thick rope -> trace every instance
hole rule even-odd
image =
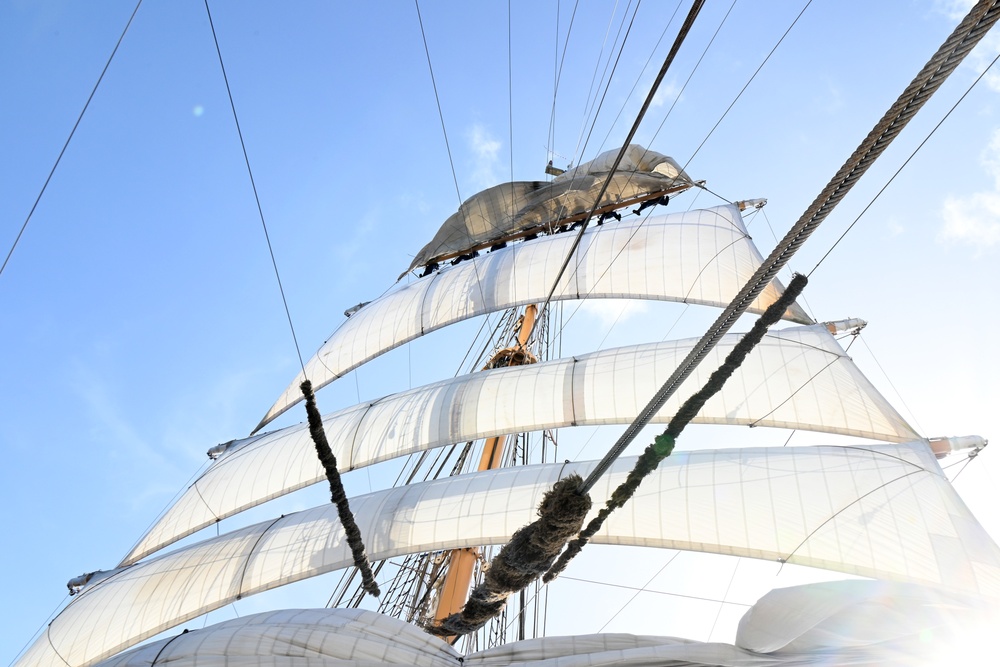
[[[473,590],[462,612],[450,615],[438,623],[427,627],[429,633],[439,636],[460,636],[476,631],[501,612],[510,593],[522,590],[550,567],[569,539],[578,533],[591,506],[590,497],[579,492],[582,479],[577,475],[571,475],[556,483],[544,496],[538,508],[539,519],[515,532],[509,543],[504,546],[490,564],[482,583]]]
[[[797,273],[783,295],[766,310],[727,356],[723,363],[710,377],[703,388],[689,398],[672,418],[664,432],[656,437],[639,458],[635,466],[622,484],[617,487],[598,514],[576,538],[572,540],[557,561],[543,576],[543,582],[547,583],[559,575],[602,526],[607,517],[616,509],[622,507],[634,494],[643,479],[655,470],[661,461],[672,453],[677,437],[711,397],[720,391],[725,384],[767,332],[768,327],[777,322],[805,287],[808,278]]]
[[[331,490],[331,500],[336,506],[355,564],[362,576],[362,586],[370,594],[378,598],[380,592],[367,557],[360,530],[351,511],[346,493],[338,471],[336,458],[329,445],[323,427],[322,418],[316,404],[311,382],[307,379],[299,386],[306,400],[306,408],[310,432],[320,461],[325,471]]]
[[[783,295],[769,307],[729,354],[720,368],[713,373],[704,387],[683,404],[666,429],[645,451],[625,481],[614,492],[596,518],[581,532],[583,521],[592,504],[590,497],[581,490],[582,480],[577,474],[559,480],[544,496],[538,510],[539,519],[517,531],[490,564],[482,583],[473,590],[463,610],[427,627],[429,633],[439,636],[461,636],[476,631],[501,612],[510,593],[521,590],[544,573],[543,581],[547,583],[556,577],[599,529],[611,512],[625,504],[634,494],[643,478],[652,472],[672,452],[676,438],[710,398],[717,393],[763,337],[769,326],[777,322],[807,284],[807,277],[797,274]],[[570,542],[565,552],[555,560],[569,539],[577,532],[579,537]]]
[[[617,458],[716,344],[729,330],[800,247],[887,147],[909,121],[1000,17],[999,0],[980,0],[947,39],[780,242],[708,330],[584,482],[584,490],[588,491]]]

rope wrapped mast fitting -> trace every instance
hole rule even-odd
[[[592,505],[589,495],[580,492],[583,479],[578,475],[571,475],[558,481],[543,497],[538,509],[539,519],[519,529],[495,557],[486,571],[482,583],[474,588],[463,610],[426,627],[428,632],[439,637],[461,636],[478,630],[502,610],[510,594],[522,590],[549,569],[570,538],[579,533],[585,518]]]
[[[672,453],[677,437],[710,398],[720,390],[766,333],[769,326],[776,323],[805,287],[808,278],[797,273],[783,295],[770,305],[729,354],[723,363],[710,377],[704,387],[685,401],[666,428],[645,450],[624,482],[617,487],[598,514],[581,532],[582,523],[593,502],[584,489],[589,488],[593,480],[584,481],[576,474],[558,481],[545,495],[538,509],[539,519],[517,531],[490,564],[482,583],[473,590],[463,610],[427,627],[431,634],[445,637],[465,635],[478,630],[500,612],[510,594],[521,590],[544,573],[543,582],[547,583],[559,575],[601,527],[609,515],[632,497],[643,479],[657,468],[660,462]],[[576,537],[563,548],[575,533]]]
[[[305,398],[310,433],[316,448],[317,454],[326,474],[331,490],[331,501],[336,506],[354,562],[362,577],[362,585],[366,592],[377,598],[380,594],[380,590],[375,580],[372,568],[366,554],[360,530],[351,511],[348,500],[337,466],[336,458],[329,445],[323,428],[322,419],[316,404],[311,382],[307,380],[301,383],[300,388]]]

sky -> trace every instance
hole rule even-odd
[[[215,2],[209,4],[247,155],[245,160],[204,3],[145,1],[136,14],[0,277],[0,378],[4,408],[0,432],[4,585],[0,594],[0,661],[8,664],[66,598],[64,581],[83,572],[114,566],[164,506],[204,464],[207,448],[248,433],[298,370],[298,360],[268,250],[269,238],[302,354],[309,357],[342,321],[342,310],[383,293],[462,199],[503,180],[541,179],[546,160],[564,166],[620,145],[687,6],[667,28],[675,3],[643,1],[590,134],[583,128],[626,3],[581,3],[560,61],[572,7],[552,3],[512,2],[508,55],[507,8],[501,4],[426,2],[420,9],[448,141],[444,140],[416,11],[411,3]],[[933,129],[1000,51],[1000,32],[985,39],[791,262],[792,269],[809,273],[859,215],[857,223],[813,274],[804,301],[817,320],[863,317],[870,324],[850,352],[864,372],[922,434],[1000,436],[996,292],[1000,281],[1000,71],[988,73],[937,129]],[[747,223],[763,253],[789,228],[958,22],[965,3],[915,0],[879,3],[815,0],[754,77],[805,3],[755,4],[708,3],[666,78],[636,140],[674,158],[712,191],[678,198],[679,207],[765,196],[769,205]],[[10,250],[134,9],[134,3],[10,0],[0,5],[0,250]],[[459,327],[404,347],[319,393],[324,412],[452,375],[461,361],[457,343],[473,329]],[[572,331],[589,344],[609,347],[667,332],[680,309],[604,303],[582,309]],[[947,469],[958,491],[994,538],[1000,540],[1000,455],[988,447],[976,460]],[[673,335],[698,335],[715,314],[692,306]],[[635,562],[636,577],[649,580],[664,564],[656,554]],[[708,639],[685,627],[663,627],[661,633]],[[363,492],[372,475],[358,474],[347,482]],[[648,595],[608,622],[623,623]],[[731,606],[723,621],[732,626],[744,607]],[[302,419],[292,410],[277,426]]]

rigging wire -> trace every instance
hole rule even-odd
[[[463,201],[457,179],[457,173],[455,167],[438,90],[434,73],[426,35],[419,7],[419,0],[414,0],[419,26],[426,57],[436,104],[438,112],[456,193],[458,200],[458,211],[461,212]],[[485,297],[477,263],[473,261],[472,263],[480,295],[485,302]],[[488,217],[484,215],[483,219],[496,228]],[[471,242],[471,235],[466,227],[467,236]],[[432,280],[439,274],[433,274]]]
[[[580,144],[586,131],[589,138],[593,130],[600,111],[600,105],[595,108],[599,95],[594,91],[594,85],[597,81],[597,73],[601,62],[617,9],[619,3],[616,1],[609,20],[601,50],[595,62],[592,80],[586,96],[587,103],[573,155],[574,164],[582,161],[582,154],[586,149],[586,145],[581,149]],[[629,23],[629,28],[614,60],[615,65],[610,76],[604,84],[600,99],[602,105],[608,91],[615,71],[624,49],[628,34],[631,30],[638,8],[638,4]],[[612,48],[617,44],[632,0],[624,10]],[[604,82],[608,67],[612,64],[610,53],[601,76],[600,82]],[[587,132],[588,124],[591,132]],[[590,93],[595,93],[592,99]]]
[[[573,242],[545,300],[538,311],[544,312],[547,308],[558,285],[570,262],[574,256],[589,222],[606,191],[614,174],[652,101],[659,86],[704,3],[704,0],[694,0],[688,15],[678,34],[676,39],[648,93],[647,97],[636,118],[597,196],[593,207],[584,220],[580,230]]]
[[[180,488],[148,525],[143,532],[141,537],[132,544],[129,549],[129,554],[131,554],[153,527],[167,512],[184,492],[199,480],[206,472],[213,462],[210,460],[207,462],[203,462]],[[125,563],[124,557],[117,567],[122,567]],[[215,523],[218,527],[219,520]]]
[[[64,155],[79,126],[105,75],[140,7],[142,0],[138,1],[121,34],[106,62],[66,140],[40,190],[30,210],[0,268],[1,276],[21,238]]]
[[[779,569],[779,574],[784,565],[793,557],[795,553],[811,539],[816,533],[842,513],[863,500],[872,494],[887,487],[895,482],[900,481],[913,475],[921,473],[935,474],[924,468],[918,466],[918,469],[903,474],[879,485],[854,499],[838,510],[821,523],[814,529],[785,557],[779,559],[781,566]]]
[[[266,224],[260,200],[239,121],[231,89],[226,72],[221,51],[208,2],[204,2],[227,93],[245,161],[259,216],[262,226],[275,275],[297,356],[304,376],[306,375],[304,363],[292,320],[291,314],[281,280],[275,256]]]
[[[709,139],[765,65],[799,20],[813,0],[809,0],[776,43],[714,125],[682,167],[682,172],[686,170],[697,154]],[[733,2],[722,19],[685,82],[651,138],[650,142],[656,139],[676,105],[721,31],[735,6],[737,0],[733,0]],[[732,202],[711,190],[702,183],[699,187],[714,195],[723,201],[732,204]]]
[[[349,506],[349,501],[343,486],[335,457],[330,448],[323,428],[321,416],[315,402],[311,381],[306,378],[300,386],[306,405],[310,435],[315,445],[318,457],[328,479],[331,493],[331,502],[335,505],[356,565],[360,570],[365,590],[375,597],[379,596],[379,589],[371,570],[360,532]],[[304,378],[306,374],[304,363],[270,239],[238,117],[208,1],[204,0],[205,7],[239,138],[259,215],[298,359]]]
[[[630,99],[638,86],[655,53],[668,31],[681,7],[681,0],[678,0],[673,12],[656,43],[650,51],[650,54],[639,73],[629,92],[625,97],[626,100]],[[624,102],[619,109],[619,111],[614,120],[611,122],[609,130],[601,144],[602,148],[609,140],[614,127],[617,123],[625,109],[626,104]]]
[[[627,601],[598,629],[597,633],[602,633],[608,625],[616,619],[642,592],[646,592],[651,583],[680,555],[681,551],[677,550],[660,569],[651,577],[647,581],[642,587],[637,589],[632,597]],[[573,579],[568,576],[567,579]]]
[[[608,39],[617,9],[620,3],[616,0],[615,4],[610,15],[604,37],[602,41],[600,50],[594,64],[594,69],[587,93],[584,99],[588,102],[587,103],[576,146],[573,153],[575,161],[577,156],[576,152],[579,148],[579,144],[586,129],[590,114],[593,109],[593,104],[596,102],[597,96],[591,97],[598,80],[597,74],[606,48]],[[611,61],[610,56],[601,75],[601,82],[603,80]],[[621,31],[621,27],[624,23],[624,16],[629,12],[626,6],[622,21],[619,27],[619,31],[615,39],[615,44]]]
[[[728,601],[705,597],[670,592],[653,590],[647,590],[620,584],[614,584],[607,582],[568,576],[561,576],[560,579],[592,584],[628,590],[633,590],[660,595],[690,599],[737,606],[748,607],[754,606],[750,604]]]
[[[743,559],[737,559],[733,571],[722,600],[719,605],[714,621],[705,641],[709,643],[716,627],[722,611],[732,587],[734,581],[740,564]]]
[[[801,216],[703,336],[593,471],[584,486],[587,490],[608,468],[701,361],[784,266],[790,258],[824,220],[930,97],[1000,17],[1000,8],[995,0],[981,0],[959,24]]]
[[[763,207],[758,210],[766,222],[766,225],[774,243],[777,244],[778,238],[764,207]],[[809,316],[815,321],[818,319],[815,314],[815,312],[805,295],[803,295],[800,304]]]
[[[812,0],[809,0],[805,6],[800,12],[795,19],[789,26],[785,31],[782,36],[764,59],[757,68],[753,74],[727,108],[723,114],[713,127],[709,134],[703,139],[698,148],[695,152],[687,161],[685,168],[694,158],[698,151],[708,140],[716,128],[720,125],[722,121],[728,113],[733,107],[754,79],[777,49],[777,48],[789,33],[795,25],[804,12],[806,8],[810,5]],[[653,136],[654,140],[657,135],[658,135],[664,124],[667,118],[670,114],[677,102],[680,96],[684,89],[685,89],[707,53],[710,47],[711,47],[722,28],[736,4],[736,0],[734,0],[733,4],[732,4],[720,23],[708,44],[703,51],[697,63],[685,83],[682,87],[678,94],[677,98],[671,106],[663,120],[661,122]],[[727,202],[731,204],[732,202],[718,194],[705,187],[703,183],[700,187],[705,190],[718,197],[722,200]],[[581,255],[581,259],[587,254],[588,249],[585,249]],[[608,134],[605,138],[605,143],[610,135],[610,129]],[[636,82],[632,89],[634,91],[635,87],[638,83],[638,78]],[[638,226],[634,233],[633,231],[633,237],[638,231]],[[579,310],[579,306],[573,313],[574,314]],[[644,71],[646,66],[644,64],[643,71]],[[631,174],[629,177],[629,182],[631,179]],[[661,33],[661,41],[663,35]],[[629,96],[631,96],[631,92],[630,90]],[[673,19],[671,16],[671,23]],[[654,52],[656,47],[654,45]],[[594,121],[596,124],[596,117]],[[665,34],[666,30],[665,28],[664,32]],[[659,42],[658,40],[657,44],[658,46]],[[646,64],[648,65],[648,59]],[[647,220],[649,214],[647,214]],[[572,313],[570,319],[572,319]],[[675,13],[677,11],[675,8]],[[618,253],[619,255],[622,253]],[[633,17],[634,20],[634,14]],[[640,76],[641,79],[641,73]],[[620,111],[619,114],[620,117]],[[616,119],[617,122],[617,116]],[[693,200],[692,203],[693,206]],[[582,236],[582,230],[581,233]]]
[[[809,273],[808,277],[812,275],[861,218],[916,155],[962,102],[966,97],[1000,58],[1000,52],[979,75],[932,129],[876,194],[817,263]]]
[[[900,392],[884,369],[873,351],[868,344],[866,339],[859,334],[855,339],[859,339],[868,351],[876,365],[897,396],[904,407],[906,409],[917,428],[918,432],[922,433],[926,432],[917,420],[915,412],[908,405]]]
[[[716,29],[712,36],[685,82],[681,87],[674,100],[657,129],[653,134],[651,141],[655,140],[666,121],[679,101],[684,91],[699,68],[705,56],[714,43],[718,35],[736,4],[737,0],[733,0],[733,2],[727,11],[719,25]],[[681,170],[685,171],[692,158],[689,158]],[[742,92],[737,95],[737,99]]]
[[[977,456],[970,455],[966,458],[965,463],[959,470],[954,477],[949,480],[952,485],[962,473],[971,463]]]
[[[695,157],[735,105],[740,98],[784,40],[788,35],[811,4],[813,0],[808,1],[758,67],[721,116],[689,158],[684,168],[693,161]],[[735,6],[735,0],[732,6]],[[713,42],[715,38],[713,35]]]
[[[554,80],[552,104],[550,114],[549,137],[548,155],[546,159],[552,159],[554,147],[555,135],[556,104],[559,85],[568,47],[569,41],[572,31],[577,9],[579,5],[579,0],[575,1],[564,43],[561,59],[558,55],[559,29],[559,6],[557,2],[556,16],[555,50],[556,54],[554,69]]]
[[[585,154],[602,107],[610,88],[610,84],[616,71],[626,43],[631,32],[641,1],[636,3],[636,5],[620,47],[603,93],[594,113],[590,131],[583,143],[583,147],[576,152],[577,156],[581,156]],[[653,94],[662,80],[663,76],[666,72],[666,68],[663,68],[655,82],[649,96],[640,111],[627,140],[624,143],[623,149],[628,146],[638,127],[638,125],[651,103],[653,98]],[[595,209],[599,204],[606,188],[618,166],[617,160],[605,181],[605,188],[602,189],[595,202]],[[696,0],[695,5],[700,8],[700,0]],[[587,219],[594,214],[592,210]],[[586,228],[586,221],[583,227]],[[671,54],[675,53],[672,49]],[[668,54],[668,58],[672,59]]]
[[[8,664],[8,667],[12,667],[16,661],[20,658],[25,651],[46,629],[50,623],[61,612],[61,608],[71,596],[66,593],[57,604],[55,608],[36,630],[27,641],[15,655]]]
[[[418,0],[414,0],[417,16],[422,38],[436,104],[442,129],[455,189],[460,206],[463,201],[457,179],[457,175],[451,150],[437,86],[432,64]]]

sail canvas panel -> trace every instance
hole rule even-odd
[[[258,430],[301,399],[299,385],[307,377],[317,390],[353,369],[386,352],[430,332],[456,322],[512,307],[545,301],[573,242],[573,234],[560,234],[514,245],[396,288],[359,309],[338,328],[272,406],[258,426]],[[676,301],[723,307],[740,290],[763,260],[747,234],[737,206],[720,207],[627,221],[587,230],[571,264],[560,280],[552,299],[622,298]],[[761,313],[783,290],[775,280],[753,304],[751,311]],[[806,325],[812,320],[796,305],[784,317]]]
[[[990,619],[986,606],[979,600],[920,586],[868,581],[836,581],[778,589],[766,595],[744,614],[734,644],[709,643],[671,637],[614,633],[547,637],[520,641],[462,655],[449,644],[405,622],[370,611],[355,609],[295,609],[265,612],[234,619],[149,644],[99,663],[99,667],[149,667],[154,661],[179,667],[318,667],[361,663],[370,667],[409,665],[416,667],[484,667],[498,665],[581,667],[654,666],[801,667],[807,665],[933,665],[958,661],[953,648],[977,632],[988,632]]]
[[[323,424],[341,470],[349,470],[439,446],[503,434],[563,427],[629,423],[693,346],[694,339],[625,347],[525,366],[496,369],[461,376],[340,410],[325,417]],[[696,416],[695,423],[784,427],[901,442],[920,437],[866,379],[823,325],[787,329],[770,333],[722,389]],[[132,563],[182,537],[250,507],[326,478],[305,425],[301,424],[236,442],[172,505],[121,563]],[[665,424],[689,395],[700,388],[738,341],[738,333],[727,335],[652,420]]]
[[[683,549],[791,562],[863,576],[937,586],[958,592],[1000,597],[1000,550],[976,521],[949,484],[925,442],[860,447],[754,448],[681,452],[667,459],[644,483],[630,503],[612,515],[594,541],[600,543]],[[86,667],[161,631],[247,595],[349,566],[353,561],[334,507],[325,505],[226,534],[123,569],[88,587],[50,623],[46,633],[25,652],[17,667],[60,665]],[[404,554],[504,543],[515,530],[531,521],[542,494],[561,476],[575,472],[585,475],[595,462],[527,466],[486,471],[385,490],[351,499],[371,559],[378,560]],[[593,490],[596,508],[628,473],[635,459],[621,459]],[[938,538],[963,540],[968,550],[942,560],[933,543]]]

